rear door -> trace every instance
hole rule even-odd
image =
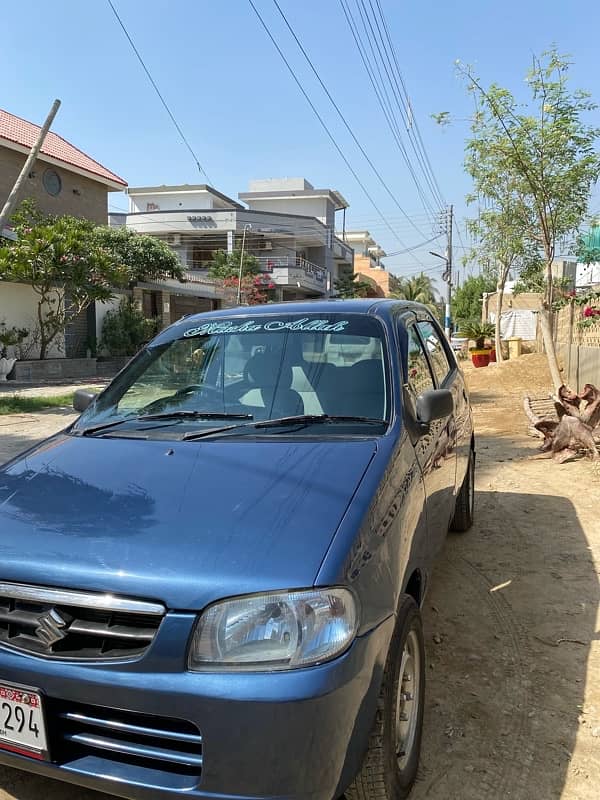
[[[444,364],[439,333],[428,318],[412,319],[405,317],[401,324],[405,325],[407,349],[406,356],[406,374],[404,388],[404,411],[407,427],[411,434],[416,455],[423,474],[426,492],[427,524],[431,556],[442,547],[454,511],[456,468],[456,430],[454,414],[431,423],[427,431],[420,430],[417,424],[416,401],[419,395],[434,388],[449,388],[455,394],[454,381],[451,374],[451,366],[447,360]]]

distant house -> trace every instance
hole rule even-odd
[[[51,130],[47,135],[38,158],[28,176],[20,199],[32,198],[44,213],[68,214],[88,219],[99,224],[107,224],[108,193],[126,189],[126,181]],[[4,204],[40,131],[39,126],[0,109],[0,208]],[[0,322],[30,329],[35,328],[37,298],[29,286],[21,284],[1,282],[0,287]],[[93,306],[87,314],[83,314],[70,325],[63,340],[58,340],[50,353],[55,356],[84,356],[87,344],[95,329]]]
[[[353,253],[351,246],[335,236],[335,213],[348,205],[339,192],[329,189],[316,189],[302,177],[252,181],[248,191],[238,194],[239,202],[207,185],[157,186],[129,188],[129,214],[110,214],[110,225],[121,226],[162,239],[176,252],[185,270],[186,282],[169,281],[139,284],[134,291],[147,315],[161,318],[162,325],[175,321],[185,314],[219,308],[226,300],[223,291],[208,277],[208,268],[217,249],[231,252],[244,244],[245,251],[256,256],[260,268],[274,284],[276,300],[320,298],[331,294],[336,279],[343,273],[352,271]]]
[[[388,297],[390,293],[390,274],[380,260],[386,256],[385,252],[372,237],[369,231],[346,231],[342,234],[338,232],[338,236],[343,236],[345,242],[354,249],[354,272],[359,274],[360,278],[372,281],[375,286],[374,296]]]

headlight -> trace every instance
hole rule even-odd
[[[333,658],[343,652],[354,639],[358,624],[356,604],[352,593],[343,587],[286,592],[274,592],[237,598],[216,603],[205,611],[199,619],[192,639],[188,661],[188,669],[196,671],[213,671],[221,669],[235,671],[283,670],[313,665]]]

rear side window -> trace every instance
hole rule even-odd
[[[440,336],[432,323],[425,321],[421,321],[417,323],[420,333],[425,344],[438,386],[442,384],[452,369],[452,367]]]

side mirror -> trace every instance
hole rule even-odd
[[[83,390],[78,390],[74,393],[73,400],[73,406],[74,410],[81,413],[87,409],[97,396],[97,394]]]
[[[447,389],[437,389],[427,391],[418,396],[416,403],[416,409],[418,421],[423,425],[427,425],[432,421],[446,417],[452,414],[454,409],[453,397],[451,391]]]

